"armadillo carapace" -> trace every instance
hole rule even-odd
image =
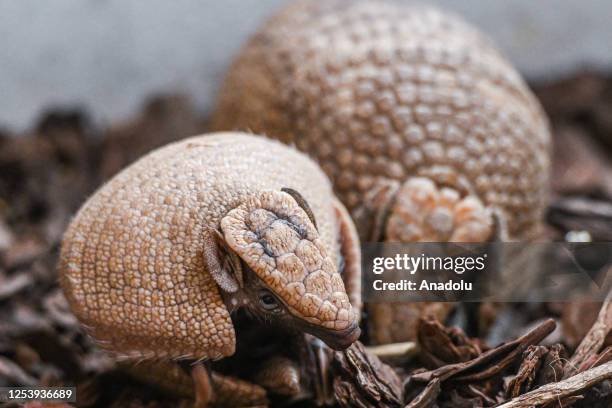
[[[249,129],[294,145],[317,159],[332,181],[337,194],[351,212],[362,239],[397,241],[483,241],[491,236],[494,224],[492,214],[498,214],[506,221],[510,238],[525,239],[535,236],[544,207],[550,168],[548,124],[540,106],[519,75],[486,38],[459,18],[430,7],[375,1],[354,1],[348,0],[308,1],[292,4],[272,18],[252,37],[232,65],[221,89],[213,123],[214,129]]]
[[[356,233],[347,212],[334,197],[329,181],[317,165],[303,154],[272,140],[238,133],[222,133],[191,138],[157,149],[122,171],[103,186],[86,202],[75,217],[64,236],[59,267],[61,283],[73,311],[90,333],[103,347],[127,358],[169,360],[175,359],[216,360],[235,355],[241,328],[234,325],[234,314],[246,310],[256,323],[310,333],[336,348],[347,348],[359,335],[357,308],[351,306],[347,290],[355,303],[359,303],[359,251]],[[196,383],[211,385],[206,371],[199,368]],[[215,376],[211,384],[222,382]]]
[[[316,158],[332,181],[336,193],[351,212],[362,241],[428,242],[435,241],[469,242],[490,240],[493,236],[527,239],[536,236],[546,197],[550,165],[548,124],[542,109],[517,72],[482,35],[459,18],[433,8],[378,1],[305,1],[294,3],[270,19],[249,41],[232,65],[221,88],[212,123],[213,129],[248,129],[286,142]],[[453,305],[448,303],[379,303],[368,306],[371,341],[381,343],[415,339],[418,317],[429,312],[443,319]]]

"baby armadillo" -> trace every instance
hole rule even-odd
[[[358,319],[360,274],[360,259],[357,234],[344,207],[334,197],[330,183],[318,166],[304,155],[275,141],[238,133],[222,133],[188,139],[155,150],[118,174],[95,193],[78,212],[64,236],[59,266],[61,284],[73,311],[95,339],[105,348],[129,359],[188,360],[216,360],[234,355],[241,332],[234,324],[234,313],[246,309],[247,315],[279,327],[312,334],[334,348],[346,348],[359,337]],[[209,379],[202,367],[196,370],[197,382],[206,388],[223,381]],[[202,400],[210,400],[210,393],[204,392]]]
[[[514,239],[528,239],[536,235],[545,203],[550,168],[548,123],[540,106],[519,75],[485,37],[460,19],[434,8],[377,1],[326,0],[295,2],[272,18],[254,35],[233,63],[221,89],[212,121],[213,129],[249,129],[289,143],[316,158],[333,183],[338,196],[351,212],[362,240],[411,242],[448,241],[464,242],[489,240],[498,224],[500,232]],[[371,333],[383,333],[392,327],[387,320]],[[393,336],[385,340],[402,340]]]

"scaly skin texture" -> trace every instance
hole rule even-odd
[[[135,378],[159,387],[170,395],[188,398],[194,397],[192,380],[179,365],[166,361],[144,361],[137,364],[125,365],[125,369]],[[226,376],[213,372],[210,379],[215,391],[214,407],[264,407],[268,405],[266,389],[258,385],[234,377]]]
[[[345,292],[343,281],[331,257],[327,256],[326,245],[305,213],[288,194],[274,191],[249,197],[238,207],[232,210],[222,219],[220,224],[228,244],[237,252],[270,288],[284,300],[292,314],[297,314],[310,323],[338,330],[343,330],[355,323],[355,316]]]
[[[353,215],[361,236],[367,239],[387,238],[379,231],[372,231],[372,215],[366,206],[369,193],[388,184],[402,183],[414,176],[431,180],[439,187],[454,188],[461,198],[470,195],[485,207],[501,209],[507,220],[511,238],[530,238],[536,233],[545,202],[550,165],[548,124],[539,105],[518,74],[483,36],[460,19],[432,8],[371,1],[298,1],[270,19],[252,38],[234,62],[222,87],[212,126],[216,129],[248,129],[291,143],[316,158],[334,183],[335,191]],[[470,220],[482,219],[473,238],[486,240],[491,233],[492,218],[475,214]],[[416,234],[419,240],[446,240],[454,234],[442,228],[449,220],[443,220],[440,234]],[[453,209],[441,215],[450,219],[451,229],[461,228],[463,221],[453,217]],[[415,229],[427,229],[427,225],[419,221],[414,224]]]
[[[232,355],[235,351],[236,337],[229,310],[241,305],[226,305],[221,288],[233,286],[212,275],[205,260],[217,255],[217,251],[205,246],[210,242],[203,238],[211,231],[217,231],[227,245],[288,308],[295,319],[331,332],[357,325],[357,313],[351,306],[338,270],[341,237],[331,185],[316,164],[302,154],[274,141],[238,133],[228,133],[190,138],[155,150],[118,174],[95,193],[82,207],[65,233],[59,265],[61,283],[73,311],[103,347],[124,356],[142,359],[216,359]],[[308,203],[317,221],[317,228],[292,196],[280,190],[286,186],[299,192]],[[226,266],[219,258],[217,263]]]
[[[233,63],[220,90],[217,108],[212,117],[212,129],[249,129],[293,145],[317,159],[334,184],[335,192],[351,213],[362,241],[435,242],[453,241],[476,242],[498,238],[529,239],[537,236],[548,190],[550,168],[548,123],[540,106],[519,75],[485,37],[456,16],[428,7],[373,1],[332,0],[328,1],[298,1],[274,16],[251,38]],[[414,340],[419,314],[432,313],[442,320],[454,306],[450,304],[369,304],[370,339],[379,343]],[[496,227],[504,225],[504,235]]]

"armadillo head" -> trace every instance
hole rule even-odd
[[[267,321],[271,321],[296,328],[320,338],[334,349],[345,349],[359,337],[358,316],[350,303],[341,276],[316,228],[312,211],[298,193],[292,190],[290,192],[265,190],[251,196],[236,208],[232,210],[221,220],[219,238],[234,258],[215,278],[223,291],[236,294],[230,297],[230,307],[247,307],[251,312]]]
[[[414,177],[407,180],[396,193],[394,202],[390,209],[384,231],[386,240],[396,242],[480,242],[487,241],[492,233],[493,225],[491,213],[475,195],[467,195],[463,196],[455,189],[448,187],[438,187],[430,178]]]

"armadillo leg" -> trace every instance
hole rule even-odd
[[[171,361],[157,360],[155,361],[144,361],[137,364],[128,364],[122,365],[133,377],[141,381],[155,385],[170,395],[174,395],[195,400],[195,407],[206,407],[206,399],[209,406],[225,408],[230,407],[267,407],[266,390],[258,385],[233,377],[220,374],[213,370],[209,371],[200,363],[194,366],[187,362],[177,364]]]
[[[360,243],[357,231],[346,209],[338,200],[334,198],[333,203],[339,228],[340,246],[341,254],[344,260],[344,271],[342,271],[343,279],[350,302],[359,315],[362,306],[361,291],[361,254]]]
[[[209,373],[202,363],[197,363],[192,367],[191,373],[194,385],[195,400],[194,404],[194,408],[207,408],[211,402],[215,399],[215,397]]]
[[[212,406],[221,408],[230,407],[235,407],[264,408],[268,406],[268,402],[265,389],[260,386],[240,379],[235,377],[226,376],[214,371],[209,371],[200,363],[194,366],[192,370],[192,376],[194,385],[195,399],[194,408],[206,408]]]
[[[269,404],[266,391],[263,387],[234,377],[222,375],[214,371],[210,374],[216,397],[214,407],[238,407],[261,408],[268,407]]]
[[[316,402],[317,406],[324,406],[333,405],[334,397],[332,382],[330,371],[330,366],[333,355],[333,351],[320,340],[312,336],[308,335],[306,337],[313,362],[315,364],[314,389],[315,393],[314,398]]]
[[[255,376],[254,381],[258,384],[262,386],[267,390],[275,394],[294,397],[298,395],[302,392],[300,383],[301,377],[299,366],[296,362],[285,357],[277,356],[266,360],[261,368]]]

